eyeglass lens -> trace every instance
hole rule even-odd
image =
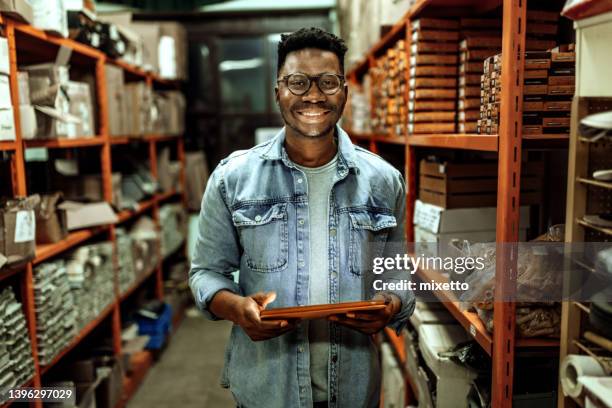
[[[287,85],[290,91],[295,94],[300,95],[304,94],[310,89],[311,81],[309,77],[303,74],[291,74],[287,79]],[[331,95],[337,92],[341,86],[341,82],[338,76],[331,74],[323,74],[323,75],[316,77],[318,86],[323,93]]]

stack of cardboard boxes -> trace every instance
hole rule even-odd
[[[565,135],[569,134],[571,102],[575,89],[574,81],[575,67],[575,54],[570,46],[563,52],[526,52],[525,63],[523,97],[523,135],[539,135],[548,134]],[[501,92],[501,53],[486,60],[484,66],[484,73],[481,80],[481,108],[477,132],[483,134],[497,134],[499,123],[499,107]]]
[[[412,40],[410,52],[410,89],[408,105],[409,116],[408,123],[408,134],[433,133],[455,133],[457,81],[457,56],[459,31],[458,20],[421,18],[412,22]]]
[[[459,44],[460,54],[459,84],[458,95],[458,133],[476,133],[479,116],[480,98],[480,78],[483,68],[483,61],[488,57],[501,52],[501,34],[499,30],[501,26],[501,20],[497,18],[460,18],[461,40]]]
[[[31,343],[29,337],[26,321],[22,308],[22,304],[18,302],[11,287],[6,287],[0,293],[0,390],[6,390],[11,388],[20,386],[27,382],[34,375],[34,365],[32,355]],[[0,404],[6,402],[4,393],[0,393]]]
[[[388,49],[385,55],[376,60],[376,66],[371,69],[373,84],[373,98],[376,103],[373,114],[372,123],[373,131],[380,134],[386,134],[398,136],[403,135],[406,124],[407,113],[405,100],[406,96],[406,77],[405,73],[408,66],[405,48],[406,44],[405,40],[398,40],[394,46]]]

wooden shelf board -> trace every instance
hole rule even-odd
[[[95,137],[75,138],[73,139],[69,138],[47,139],[39,139],[25,140],[24,143],[26,148],[35,148],[39,147],[54,148],[72,148],[94,146],[100,146],[104,144],[104,138],[100,135]]]
[[[93,228],[80,230],[70,233],[65,239],[53,244],[36,245],[36,258],[31,262],[35,265],[76,246],[97,234],[108,229],[108,226],[102,226]]]
[[[80,343],[80,341],[84,338],[102,322],[110,313],[116,305],[115,301],[114,301],[106,307],[97,317],[86,325],[70,342],[61,352],[56,355],[50,363],[41,367],[41,375],[45,374],[45,373],[61,360],[64,356],[76,346]]]
[[[52,35],[30,25],[25,23],[19,22],[15,20],[15,29],[16,33],[23,34],[25,38],[29,37],[41,41],[60,47],[66,47],[71,49],[73,53],[76,53],[88,58],[95,60],[104,58],[105,54],[101,51],[89,46],[80,43],[70,39]],[[21,41],[22,40],[18,40],[18,46]]]
[[[16,148],[16,142],[12,141],[0,141],[0,151],[14,151]]]
[[[141,276],[125,291],[119,296],[119,301],[121,302],[123,301],[131,295],[137,288],[141,286],[143,282],[147,280],[151,275],[155,274],[157,268],[155,266],[152,270],[146,273]]]
[[[434,294],[455,318],[472,336],[490,356],[492,353],[492,337],[476,313],[467,311],[461,310],[460,304],[453,293],[444,291],[433,291]],[[418,269],[416,273],[424,282],[436,281],[437,282],[448,282],[448,278],[435,271],[423,269]]]
[[[388,135],[369,133],[356,132],[348,130],[347,132],[352,138],[365,141],[374,141],[380,143],[394,144],[401,145],[406,145],[406,138],[402,136]]]
[[[128,220],[141,214],[149,209],[153,207],[156,202],[156,198],[153,198],[143,201],[138,204],[138,209],[134,210],[124,210],[117,214],[118,216],[118,223],[122,223]]]
[[[413,146],[443,148],[449,148],[484,151],[498,151],[498,135],[464,134],[437,134],[415,135],[408,135],[408,145]]]
[[[156,195],[156,198],[155,198],[158,203],[169,199],[180,194],[179,192],[174,189],[173,190]]]
[[[408,12],[395,24],[394,24],[390,31],[385,34],[370,50],[369,54],[376,57],[380,52],[393,45],[396,40],[397,42],[398,36],[405,39],[405,33],[406,23],[410,14]]]
[[[612,189],[612,182],[609,182],[579,177],[576,180],[580,183],[608,189]]]
[[[25,263],[11,267],[5,266],[1,268],[0,269],[0,282],[13,276],[23,271],[25,271]]]
[[[121,60],[113,59],[109,58],[107,61],[121,68],[125,71],[135,76],[137,76],[141,77],[145,79],[147,75],[147,72],[142,69],[138,67]]]
[[[582,225],[583,227],[592,229],[605,234],[608,235],[612,236],[612,228],[608,228],[596,226],[587,222],[582,219],[578,219],[577,221],[579,225]]]

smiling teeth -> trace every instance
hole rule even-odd
[[[324,112],[317,113],[309,112],[302,112],[301,114],[305,116],[320,116],[324,114]]]

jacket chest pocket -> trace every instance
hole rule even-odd
[[[395,216],[388,213],[374,212],[370,210],[349,210],[350,224],[349,263],[349,267],[351,272],[356,275],[361,275],[373,269],[373,259],[382,255],[390,229],[397,226],[397,222]]]
[[[246,264],[251,270],[262,272],[277,272],[286,268],[288,261],[288,231],[287,210],[285,202],[278,204],[261,204],[238,208],[232,213],[233,224],[237,229],[244,252]]]

